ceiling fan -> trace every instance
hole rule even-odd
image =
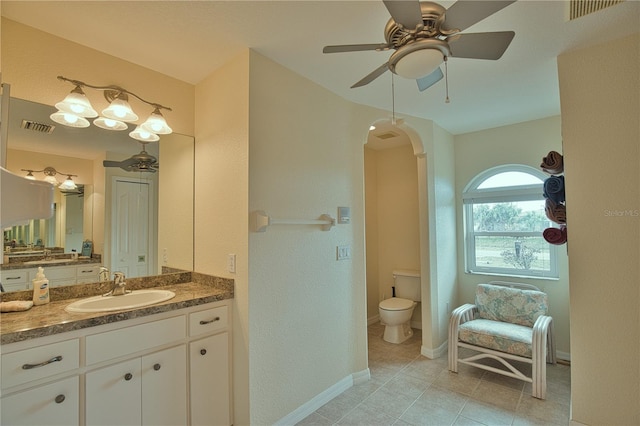
[[[335,53],[359,51],[379,51],[394,50],[388,61],[354,84],[351,88],[364,86],[388,71],[403,77],[416,80],[420,91],[425,90],[444,77],[440,65],[450,57],[497,60],[503,55],[516,33],[512,31],[461,34],[465,29],[497,12],[515,1],[473,0],[459,0],[448,9],[434,2],[413,0],[382,0],[391,16],[386,25],[384,32],[386,43],[324,46],[323,53]]]
[[[147,172],[154,173],[158,170],[159,166],[157,158],[147,153],[145,149],[146,145],[146,142],[140,142],[143,146],[142,151],[138,154],[136,154],[127,159],[121,161],[103,160],[103,167],[118,167],[129,172]]]

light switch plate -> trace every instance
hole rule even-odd
[[[349,245],[343,245],[341,246],[337,246],[337,260],[346,260],[351,259],[351,246]]]
[[[234,254],[228,254],[227,262],[227,266],[228,272],[233,273],[237,272],[236,271],[236,255]]]
[[[349,224],[350,222],[350,208],[348,207],[338,207],[338,214],[337,223],[340,224]]]

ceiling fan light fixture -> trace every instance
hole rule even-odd
[[[104,129],[109,130],[119,131],[128,129],[127,124],[122,121],[116,120],[111,118],[103,117],[99,117],[93,121],[93,124],[99,127]]]
[[[129,136],[137,140],[144,142],[154,142],[160,139],[158,135],[152,132],[147,131],[141,126],[137,126],[133,131],[129,133]]]
[[[102,114],[104,117],[123,122],[134,122],[138,120],[138,116],[134,113],[126,98],[126,95],[121,94],[121,95],[112,101],[109,106],[102,111]]]
[[[61,111],[77,115],[78,116],[90,118],[96,117],[98,114],[93,108],[90,102],[79,85],[77,85],[65,98],[64,100],[55,104],[56,108]]]
[[[402,77],[410,79],[418,79],[426,76],[430,74],[441,65],[445,57],[449,56],[449,47],[447,42],[439,39],[423,39],[404,46],[394,52],[389,59],[389,67],[392,72]]]
[[[70,127],[80,128],[84,128],[89,127],[90,123],[87,119],[76,114],[60,110],[50,115],[51,120],[62,125]]]
[[[165,119],[161,113],[159,108],[157,106],[154,110],[144,123],[140,127],[148,132],[156,134],[168,134],[172,133],[172,129],[168,125]]]

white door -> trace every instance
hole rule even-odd
[[[112,188],[113,193],[112,212],[112,249],[111,272],[119,271],[124,273],[126,277],[148,276],[153,265],[151,231],[153,227],[153,202],[151,183],[143,180],[137,181],[125,178],[115,178],[114,184]]]

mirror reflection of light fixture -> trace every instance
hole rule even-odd
[[[159,136],[152,132],[147,131],[141,126],[137,126],[134,131],[130,132],[129,135],[133,138],[142,142],[154,142],[159,140]]]
[[[27,172],[26,179],[37,180],[33,174],[34,173],[44,173],[45,176],[43,180],[55,186],[59,186],[60,190],[67,191],[76,190],[77,186],[71,177],[78,177],[76,175],[65,173],[58,172],[55,168],[51,167],[47,167],[42,170],[20,169],[23,171]],[[67,179],[61,184],[56,177],[57,174],[66,175]]]
[[[171,112],[171,108],[156,103],[150,102],[119,86],[94,86],[81,81],[69,79],[58,75],[59,80],[68,82],[76,86],[63,101],[56,103],[58,111],[49,117],[54,121],[65,126],[76,127],[88,127],[90,124],[87,118],[93,118],[98,116],[97,112],[93,109],[88,99],[82,89],[88,87],[103,92],[105,99],[109,102],[109,106],[102,111],[102,115],[92,121],[95,126],[108,130],[123,130],[128,129],[127,122],[132,123],[138,120],[138,116],[133,110],[128,102],[130,95],[154,108],[149,118],[129,134],[132,138],[142,141],[155,141],[159,140],[158,134],[172,134],[172,130],[159,110],[164,109]]]

